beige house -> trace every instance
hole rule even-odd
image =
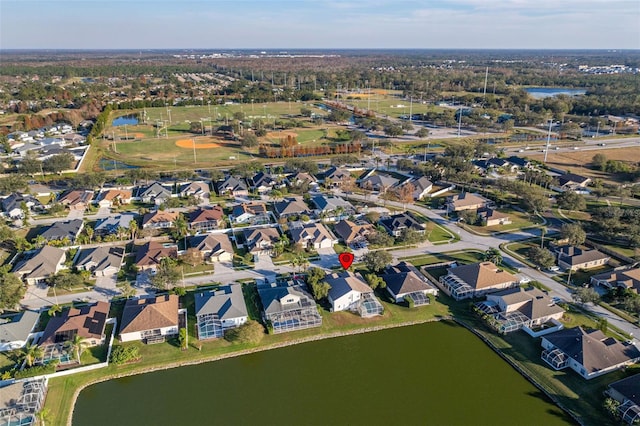
[[[356,223],[345,219],[337,223],[334,227],[335,232],[339,238],[341,238],[348,246],[354,243],[365,242],[366,240],[366,236],[375,231],[375,227],[371,224],[367,223]]]
[[[178,335],[179,319],[178,295],[162,295],[154,298],[140,299],[131,299],[126,302],[122,316],[122,324],[120,330],[120,340],[124,342],[137,340],[141,340],[145,343],[156,343],[165,341],[169,337]]]
[[[511,224],[510,215],[506,214],[492,208],[483,208],[478,210],[478,214],[481,218],[483,226],[488,226],[486,227],[494,226]]]
[[[565,311],[551,300],[548,295],[536,288],[532,287],[526,290],[520,287],[516,287],[486,295],[488,300],[477,305],[486,312],[493,310],[490,308],[495,307],[498,311],[495,316],[500,324],[500,331],[505,333],[518,330],[523,327],[531,327],[543,324],[553,319],[557,320],[561,319]]]
[[[447,269],[447,275],[440,277],[439,281],[443,291],[457,300],[476,297],[491,292],[516,286],[518,281],[516,276],[504,270],[500,269],[492,262],[482,262],[478,263],[465,265]]]
[[[563,246],[556,249],[558,266],[563,269],[576,271],[582,269],[589,269],[607,265],[611,257],[597,250],[593,250],[585,249],[573,246]]]
[[[178,257],[178,250],[177,245],[168,243],[163,243],[155,241],[151,241],[137,247],[135,264],[141,271],[152,269],[154,270],[159,265],[161,260],[166,257],[177,259]]]
[[[101,192],[98,197],[97,203],[100,208],[110,208],[116,205],[130,204],[131,200],[132,194],[131,190],[113,189],[108,189],[108,190]]]
[[[161,210],[157,210],[152,212],[147,213],[143,216],[142,225],[142,229],[163,229],[172,227],[179,216],[178,212],[165,211]]]
[[[72,210],[83,210],[87,208],[93,198],[94,194],[93,191],[77,190],[72,190],[64,193],[59,197],[58,202],[68,207]]]
[[[279,241],[280,235],[277,228],[260,228],[258,229],[247,229],[243,230],[243,234],[245,241],[244,247],[246,247],[247,251],[255,255],[266,254],[271,254],[274,244]]]
[[[305,248],[312,249],[329,248],[336,244],[337,240],[322,223],[310,223],[290,230],[293,242],[301,244]]]
[[[228,235],[224,234],[207,234],[194,236],[189,239],[189,245],[199,251],[205,259],[215,262],[231,262],[234,254],[233,247]]]
[[[15,265],[13,272],[29,285],[33,285],[45,281],[46,279],[64,269],[64,263],[66,259],[66,252],[62,249],[45,245],[39,250],[26,255],[27,257]]]
[[[622,267],[603,273],[592,276],[590,282],[594,285],[600,285],[611,289],[618,287],[626,288],[635,290],[637,293],[640,289],[640,267]]]
[[[491,201],[477,194],[464,192],[450,197],[448,201],[446,206],[448,211],[453,211],[476,210],[486,207]]]

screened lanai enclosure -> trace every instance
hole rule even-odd
[[[197,329],[198,339],[202,340],[216,338],[222,338],[224,334],[224,330],[222,324],[222,322],[218,314],[212,313],[206,313],[208,314],[197,315]]]
[[[382,315],[384,311],[384,308],[381,303],[377,300],[373,294],[368,293],[364,293],[361,298],[358,302],[357,310],[361,317],[365,318],[378,315]]]
[[[619,406],[617,410],[621,417],[623,421],[629,424],[638,424],[640,421],[640,406],[636,405],[633,401],[628,400]]]
[[[37,413],[41,410],[46,394],[46,384],[45,379],[34,380],[14,383],[4,387],[0,388],[0,425],[17,425],[24,426],[36,424],[37,418]]]

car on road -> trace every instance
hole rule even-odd
[[[545,269],[549,272],[556,272],[560,271],[560,269],[559,267],[554,265],[555,266],[551,266]]]
[[[602,146],[606,146],[606,143],[600,143],[597,145]]]
[[[563,303],[565,302],[562,298],[554,296],[554,297],[551,298],[551,301],[556,304]]]

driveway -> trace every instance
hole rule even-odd
[[[330,269],[331,267],[339,265],[338,256],[332,246],[329,248],[321,248],[317,250],[320,259],[311,263],[314,265],[326,269]]]
[[[67,217],[68,220],[77,219],[82,219],[84,215],[84,209],[70,209],[70,210]]]
[[[121,293],[116,284],[117,279],[117,275],[109,275],[111,276],[97,277],[96,280],[96,284],[93,290],[104,295],[109,298],[113,297]]]

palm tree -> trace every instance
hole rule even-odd
[[[74,353],[79,364],[81,362],[80,358],[84,349],[89,345],[85,338],[77,334],[75,334],[71,340],[69,340],[65,343],[65,347],[70,351]]]
[[[540,227],[541,235],[541,243],[540,247],[543,248],[544,246],[544,239],[546,232],[547,234],[547,229],[545,226],[541,226],[543,227]]]
[[[61,306],[56,303],[50,307],[48,311],[48,315],[51,317],[55,316],[56,314],[62,311],[62,310]]]
[[[27,367],[31,367],[35,363],[36,359],[41,358],[44,354],[43,349],[39,346],[32,343],[28,343],[21,351],[21,356],[25,363]]]
[[[500,265],[503,259],[503,258],[499,250],[494,248],[491,248],[484,253],[484,257],[486,261],[488,261],[492,262],[497,265]]]
[[[91,244],[94,236],[94,229],[90,226],[86,226],[85,229],[85,234],[87,237],[89,241]]]
[[[131,235],[131,239],[134,240],[135,240],[138,229],[138,224],[136,220],[131,220],[129,223],[128,228]]]
[[[185,250],[186,248],[186,237],[188,234],[188,225],[186,219],[185,219],[183,214],[179,214],[178,218],[176,219],[174,223],[174,227],[176,228],[176,239],[179,239],[183,237],[185,238],[184,244]]]

